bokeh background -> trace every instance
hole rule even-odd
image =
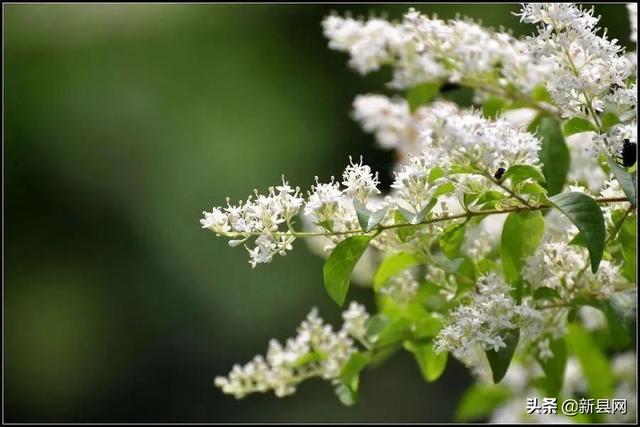
[[[363,373],[360,404],[350,408],[341,406],[327,382],[306,382],[293,397],[278,399],[271,395],[255,395],[238,402],[212,386],[214,377],[264,351],[270,338],[288,338],[312,306],[318,306],[323,317],[337,324],[341,313],[323,292],[321,276],[322,259],[312,254],[301,241],[289,256],[251,270],[244,249],[230,249],[224,241],[199,228],[201,212],[223,202],[225,197],[244,198],[254,189],[277,183],[281,174],[306,189],[316,174],[325,179],[343,170],[349,155],[360,156],[380,171],[387,186],[392,155],[374,148],[372,136],[364,134],[348,116],[352,100],[359,93],[382,91],[388,72],[362,78],[346,67],[347,55],[328,50],[319,21],[332,10],[399,18],[408,5],[95,5],[4,5],[4,21],[5,193],[4,326],[4,417],[9,422],[75,421],[278,422],[384,421],[399,422],[451,421],[455,404],[471,380],[461,365],[451,361],[443,378],[435,384],[424,383],[410,354],[400,354],[376,370]],[[504,26],[521,35],[534,31],[511,15],[518,5],[417,5],[420,10],[449,18],[460,12],[492,26]],[[629,24],[624,4],[596,6],[611,37],[627,42]],[[355,288],[349,296],[372,306],[369,291]]]

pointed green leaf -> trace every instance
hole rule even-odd
[[[358,221],[362,229],[366,232],[370,231],[378,225],[384,218],[388,209],[389,208],[384,208],[380,210],[374,212],[369,210],[359,199],[355,198],[353,200],[353,204],[356,211]]]
[[[569,136],[578,133],[590,131],[594,131],[593,125],[587,120],[583,118],[579,117],[574,117],[565,122],[563,127],[563,131],[565,136]]]
[[[604,112],[600,117],[600,119],[603,129],[605,132],[615,125],[621,122],[617,115],[611,112]]]
[[[529,126],[529,131],[535,133],[541,139],[542,145],[539,155],[539,159],[543,164],[542,170],[546,181],[546,185],[549,195],[558,194],[562,189],[565,183],[569,169],[570,161],[570,154],[560,127],[559,121],[553,117],[545,116],[538,116]]]
[[[369,364],[371,358],[365,353],[358,352],[351,355],[349,359],[342,369],[340,375],[341,382],[354,392],[357,392],[359,384],[359,375],[361,370]]]
[[[597,270],[603,254],[605,238],[605,226],[602,212],[596,201],[591,197],[585,194],[577,192],[569,192],[552,196],[549,200],[566,216],[577,226],[586,244],[590,257],[592,271],[594,274]]]
[[[440,353],[436,353],[433,349],[433,342],[431,341],[424,343],[412,341],[405,341],[404,345],[405,349],[413,353],[418,364],[423,377],[428,382],[434,382],[441,376],[445,369],[448,355],[446,352]]]
[[[509,178],[510,178],[513,185],[516,185],[521,182],[529,178],[531,178],[539,182],[544,183],[545,179],[544,175],[540,169],[534,166],[530,165],[514,165],[509,168],[503,175],[503,180]]]
[[[625,194],[633,206],[635,207],[637,203],[636,185],[635,184],[634,176],[630,173],[624,168],[610,158],[607,158],[607,162],[611,168],[612,172],[620,184]]]
[[[368,246],[372,236],[353,236],[339,243],[334,249],[326,261],[323,268],[323,276],[325,289],[329,295],[340,307],[344,302],[349,287],[351,274],[356,264]]]
[[[492,349],[486,351],[487,358],[491,367],[494,383],[499,383],[504,378],[514,354],[519,338],[519,329],[504,330],[503,340],[507,347],[500,348],[497,352]]]

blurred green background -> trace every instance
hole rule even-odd
[[[319,21],[332,10],[399,17],[409,6],[387,5],[54,5],[4,4],[5,206],[5,266],[4,279],[5,421],[171,421],[194,422],[231,421],[362,421],[431,422],[451,420],[455,404],[471,379],[461,365],[452,362],[438,384],[424,383],[410,354],[400,354],[375,371],[366,371],[361,381],[361,403],[349,409],[340,405],[327,382],[306,382],[293,397],[278,399],[271,395],[255,395],[238,402],[212,386],[214,377],[264,351],[270,338],[288,338],[312,306],[318,306],[322,316],[336,324],[341,313],[321,289],[321,261],[300,242],[289,256],[251,270],[246,252],[200,229],[201,211],[223,203],[225,196],[244,198],[254,189],[277,183],[281,174],[306,189],[316,174],[324,179],[341,171],[349,155],[360,156],[380,171],[387,186],[392,155],[374,148],[371,135],[365,135],[349,117],[351,102],[358,93],[382,91],[388,72],[362,78],[346,67],[347,55],[328,50]],[[534,31],[510,14],[518,5],[418,5],[417,9],[452,18],[459,11],[492,26],[504,25],[520,35]],[[624,5],[599,5],[611,37],[627,42],[629,23]],[[350,297],[372,306],[369,292],[355,288]]]

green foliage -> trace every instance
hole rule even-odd
[[[509,168],[503,175],[503,180],[511,179],[511,182],[514,186],[527,179],[531,178],[538,182],[544,183],[545,179],[544,175],[540,169],[534,166],[530,165],[514,165]]]
[[[379,266],[374,278],[374,289],[379,290],[388,279],[397,273],[409,267],[420,264],[422,262],[419,256],[407,253],[401,252],[387,256]]]
[[[591,131],[595,130],[591,122],[581,117],[573,117],[564,123],[563,132],[565,136],[569,136],[578,133],[584,132]]]
[[[505,278],[513,285],[517,287],[517,296],[521,296],[521,269],[524,258],[532,255],[540,242],[544,233],[544,220],[540,211],[512,213],[508,215],[503,226],[500,248],[500,252]]]
[[[570,154],[561,129],[559,120],[550,116],[540,115],[529,126],[529,131],[535,132],[542,142],[542,147],[539,156],[540,160],[543,164],[542,170],[546,181],[546,185],[549,195],[554,195],[559,193],[565,184],[569,169],[570,161]]]
[[[506,347],[500,348],[497,352],[492,349],[486,351],[487,358],[491,367],[494,383],[499,383],[504,377],[509,367],[519,340],[520,333],[519,329],[513,329],[511,330],[505,330],[502,335]]]
[[[564,338],[556,339],[549,337],[547,338],[551,341],[549,347],[553,355],[552,357],[545,359],[538,357],[538,360],[545,374],[545,377],[542,383],[544,385],[545,391],[550,396],[555,396],[557,397],[562,387],[563,383],[567,359],[567,348]]]
[[[591,263],[592,272],[596,272],[601,261],[604,248],[605,234],[605,227],[602,212],[596,201],[591,197],[585,194],[576,192],[570,192],[554,196],[548,199],[576,225],[583,238],[589,252]]]
[[[637,172],[632,173],[634,174],[629,173],[626,169],[622,167],[616,162],[610,158],[607,158],[607,161],[610,167],[612,172],[620,184],[626,196],[633,206],[637,206],[637,193],[636,195],[637,188],[636,181],[637,183],[636,176]]]
[[[445,228],[438,238],[439,244],[442,251],[449,259],[460,258],[460,249],[464,240],[465,230],[465,223],[461,224],[453,224]]]
[[[434,382],[442,375],[446,367],[448,354],[445,352],[439,354],[434,351],[433,346],[433,342],[429,340],[428,342],[405,341],[404,348],[414,354],[416,360],[418,364],[423,377],[428,382]]]
[[[601,350],[592,339],[587,331],[580,325],[573,323],[568,325],[568,333],[566,337],[567,344],[570,351],[579,361],[582,367],[583,374],[587,380],[589,395],[594,398],[610,398],[613,394],[613,379],[609,364],[605,356]]]
[[[339,243],[334,249],[324,265],[323,270],[324,287],[331,298],[339,305],[343,305],[349,287],[351,274],[356,264],[364,252],[367,248],[372,237],[370,236],[353,236]]]
[[[371,211],[367,208],[362,203],[359,199],[355,198],[353,200],[354,209],[355,208],[358,221],[362,229],[366,232],[368,232],[377,226],[384,218],[386,214],[388,209],[384,208],[377,211]]]
[[[436,82],[426,82],[413,87],[407,91],[406,98],[409,104],[410,108],[412,112],[421,106],[429,103],[439,92],[441,84]]]
[[[469,387],[462,397],[455,413],[455,419],[459,422],[466,422],[476,420],[487,416],[497,407],[506,401],[510,395],[510,391],[505,387],[501,385],[488,385],[476,384]]]
[[[341,371],[340,376],[340,382],[337,386],[335,391],[337,396],[344,405],[351,406],[357,402],[357,394],[359,383],[360,372],[369,364],[371,360],[369,354],[358,352],[351,355],[351,356]]]

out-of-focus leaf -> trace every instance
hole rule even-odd
[[[475,384],[468,388],[462,397],[454,415],[455,420],[459,422],[466,422],[476,420],[480,418],[488,416],[492,411],[508,399],[510,395],[509,389],[501,385],[491,385]]]
[[[546,186],[549,195],[554,195],[559,193],[562,189],[564,185],[568,174],[570,162],[570,155],[558,120],[552,117],[541,115],[536,118],[529,126],[529,131],[536,133],[542,142],[542,147],[539,153],[539,157],[543,165],[542,171],[545,177]]]
[[[534,300],[546,300],[561,299],[561,297],[557,290],[552,288],[546,287],[540,287],[534,291],[533,296]]]
[[[550,343],[549,347],[554,356],[546,359],[538,358],[538,360],[544,372],[546,377],[544,382],[547,393],[551,396],[557,396],[561,389],[563,384],[565,370],[567,358],[567,351],[566,344],[563,338],[559,339],[553,339],[549,337]]]
[[[583,374],[587,380],[589,393],[592,398],[608,398],[613,396],[613,379],[610,367],[607,359],[600,349],[592,339],[587,331],[581,326],[575,323],[568,324],[568,333],[566,336],[566,342],[571,352],[579,361],[582,367]]]
[[[411,88],[407,91],[406,98],[409,104],[410,109],[412,112],[418,109],[420,106],[428,104],[439,92],[441,84],[436,82],[428,82],[417,85]]]
[[[380,265],[374,277],[374,289],[378,290],[391,277],[400,271],[412,266],[422,263],[421,258],[412,254],[401,252],[387,256]]]

